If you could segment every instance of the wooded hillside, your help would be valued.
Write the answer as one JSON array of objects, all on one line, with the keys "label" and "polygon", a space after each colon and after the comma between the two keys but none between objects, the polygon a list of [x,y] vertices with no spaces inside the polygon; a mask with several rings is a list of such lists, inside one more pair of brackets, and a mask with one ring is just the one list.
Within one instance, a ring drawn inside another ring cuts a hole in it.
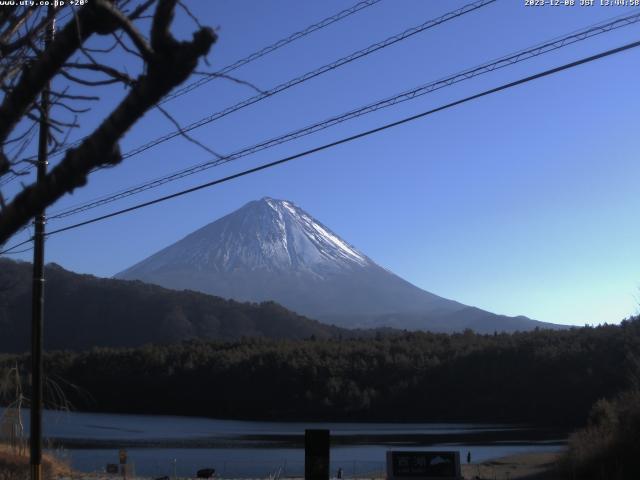
[{"label": "wooded hillside", "polygon": [[[194,415],[218,418],[417,421],[530,422],[543,425],[583,425],[593,403],[633,386],[639,377],[640,341],[640,319],[635,319],[616,326],[494,335],[409,333],[380,335],[367,339],[269,340],[253,339],[230,343],[195,341],[130,349],[95,349],[82,353],[60,352],[50,353],[46,360],[46,373],[66,386],[66,392],[76,408],[92,411]],[[26,366],[27,357],[4,356],[0,366],[16,362]],[[68,382],[81,387],[88,396],[68,386]]]}]

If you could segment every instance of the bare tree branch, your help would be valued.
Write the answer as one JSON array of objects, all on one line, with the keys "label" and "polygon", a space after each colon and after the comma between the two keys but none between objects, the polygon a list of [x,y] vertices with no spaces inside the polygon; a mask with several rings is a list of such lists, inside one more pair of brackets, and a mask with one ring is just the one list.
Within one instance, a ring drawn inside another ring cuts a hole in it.
[{"label": "bare tree branch", "polygon": [[134,81],[129,75],[109,66],[97,63],[86,64],[78,63],[66,63],[64,67],[73,68],[71,69],[89,70],[103,73],[111,77],[111,78],[126,84],[127,85],[132,85]]},{"label": "bare tree branch", "polygon": [[[0,245],[6,241],[35,215],[64,195],[85,184],[91,171],[99,167],[118,164],[122,159],[118,144],[120,139],[143,115],[176,86],[188,78],[196,68],[200,58],[207,54],[216,37],[212,29],[204,28],[195,32],[192,41],[183,42],[175,40],[169,31],[177,0],[158,0],[151,28],[151,50],[143,54],[146,61],[144,72],[136,78],[126,96],[92,133],[87,136],[76,148],[69,149],[63,159],[45,177],[43,182],[25,187],[5,208],[0,214]],[[128,18],[121,15],[112,15],[112,5],[104,0],[95,0],[78,12],[76,21],[71,21],[43,54],[22,77],[12,92],[4,100],[0,108],[0,142],[5,140],[19,119],[26,116],[45,80],[59,73],[72,54],[79,50],[91,33],[112,34],[117,29],[124,29],[122,18],[129,22]],[[59,98],[72,98],[69,94],[60,92]]]},{"label": "bare tree branch", "polygon": [[222,78],[231,81],[240,85],[246,86],[252,89],[258,93],[263,94],[267,92],[260,88],[253,83],[227,74],[216,73],[202,72],[194,72],[195,74],[207,77],[216,78]]},{"label": "bare tree branch", "polygon": [[223,156],[197,140],[191,136],[186,132],[184,130],[177,120],[165,109],[158,104],[154,105],[166,118],[170,120],[177,129],[181,135],[190,142],[216,157],[222,160]]},{"label": "bare tree branch", "polygon": [[11,38],[15,33],[15,31],[7,31],[4,36],[3,40],[0,40],[0,55],[3,57],[10,54],[23,47],[34,40],[34,38],[42,34],[46,26],[52,21],[53,17],[48,15],[41,20],[37,26],[28,29],[24,36],[20,37],[10,44],[5,44],[4,38]]},{"label": "bare tree branch", "polygon": [[106,9],[106,10],[110,16],[112,22],[120,28],[125,31],[144,59],[149,62],[153,60],[153,56],[154,54],[143,35],[138,31],[128,17],[127,17],[114,7],[111,7]]},{"label": "bare tree branch", "polygon": [[20,80],[11,93],[5,96],[0,107],[0,142],[4,142],[11,131],[33,103],[42,89],[59,71],[67,60],[89,36],[99,30],[106,30],[100,22],[100,14],[104,12],[103,6],[106,0],[94,0],[81,9],[76,22],[69,22],[65,27],[56,37],[45,53],[22,75]]}]

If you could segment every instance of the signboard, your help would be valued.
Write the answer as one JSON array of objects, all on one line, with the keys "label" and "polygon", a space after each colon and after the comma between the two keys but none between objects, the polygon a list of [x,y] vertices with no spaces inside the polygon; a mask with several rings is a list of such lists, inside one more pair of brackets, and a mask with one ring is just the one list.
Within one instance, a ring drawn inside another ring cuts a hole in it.
[{"label": "signboard", "polygon": [[460,467],[459,451],[387,451],[387,480],[397,480],[408,479],[412,480],[453,479],[462,479]]},{"label": "signboard", "polygon": [[329,480],[329,475],[330,436],[329,430],[321,430],[305,430],[305,480]]}]

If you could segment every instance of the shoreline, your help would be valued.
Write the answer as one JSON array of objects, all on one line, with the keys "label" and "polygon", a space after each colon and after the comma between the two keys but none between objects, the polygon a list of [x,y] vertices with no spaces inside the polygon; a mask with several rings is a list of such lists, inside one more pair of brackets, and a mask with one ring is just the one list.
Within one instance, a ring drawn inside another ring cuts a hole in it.
[{"label": "shoreline", "polygon": [[[564,452],[552,452],[546,453],[528,452],[504,456],[475,463],[461,465],[462,476],[466,480],[498,480],[502,479],[517,480],[557,480],[561,478],[555,467]],[[75,480],[103,478],[109,479],[122,477],[112,475],[87,472],[77,470],[49,455],[45,455],[45,461],[48,465],[48,470],[58,479],[71,478]],[[15,468],[17,473],[28,466],[28,457],[25,452],[21,455],[12,455],[6,445],[2,445],[0,449],[0,459],[5,467],[11,465]],[[241,480],[242,477],[223,475],[217,478],[228,480]],[[154,478],[149,476],[136,476],[131,479],[147,480]],[[383,480],[385,475],[380,472],[371,480]],[[302,480],[302,477],[285,477],[289,480]],[[347,475],[345,479],[352,478]]]},{"label": "shoreline", "polygon": [[[493,431],[475,432],[470,431],[445,433],[389,434],[382,433],[375,434],[331,434],[331,447],[366,445],[373,444],[395,446],[399,444],[430,447],[448,444],[454,447],[458,445],[473,446],[496,445],[509,445],[514,446],[536,444],[561,447],[565,445],[569,433],[561,430],[531,429],[506,429]],[[76,449],[147,448],[241,448],[245,446],[266,448],[304,448],[304,432],[297,434],[241,434],[202,436],[179,438],[128,439],[124,438],[101,439],[93,438],[47,437],[44,441],[54,448],[58,447]]]},{"label": "shoreline", "polygon": [[[559,473],[554,468],[561,457],[561,453],[538,453],[532,452],[506,456],[478,463],[465,464],[461,466],[462,478],[466,480],[561,480]],[[75,471],[71,477],[60,477],[76,480],[93,480],[97,478],[110,480],[121,479],[119,475],[114,476],[106,474],[85,473]],[[226,476],[219,476],[218,480],[248,480],[244,477]],[[380,472],[375,476],[366,478],[372,480],[385,480],[384,472]],[[154,477],[136,476],[130,480],[153,480]],[[286,476],[282,479],[291,480],[304,480],[304,477],[294,476]],[[352,480],[364,478],[361,476],[351,477],[347,475],[344,480]],[[186,477],[178,476],[179,480],[190,480],[194,477]],[[331,475],[329,480],[335,480],[335,476]]]}]

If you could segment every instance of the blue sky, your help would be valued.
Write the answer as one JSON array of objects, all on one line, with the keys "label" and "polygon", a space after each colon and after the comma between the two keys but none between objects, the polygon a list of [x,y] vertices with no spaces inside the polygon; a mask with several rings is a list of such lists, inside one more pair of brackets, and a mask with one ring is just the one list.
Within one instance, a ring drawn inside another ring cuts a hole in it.
[{"label": "blue sky", "polygon": [[[47,243],[47,260],[79,272],[110,276],[251,200],[265,196],[292,200],[383,266],[430,292],[499,313],[578,325],[616,322],[638,311],[640,277],[637,181],[640,177],[637,79],[640,50],[634,50],[472,102],[388,131],[204,191],[50,238]],[[494,4],[424,32],[193,132],[194,137],[223,154],[385,97],[632,10],[621,7],[526,7],[521,0],[499,0]],[[48,225],[53,229],[266,162],[407,116],[536,72],[639,39],[640,26],[634,25],[433,93],[403,104],[170,184],[122,202]],[[235,71],[233,75],[266,89],[467,3],[460,1],[386,0]],[[355,3],[351,1],[190,1],[201,23],[218,27],[219,39],[202,69],[215,70]],[[88,186],[59,201],[52,212],[209,159],[208,153],[180,138],[127,160],[116,168],[94,174]],[[185,125],[254,94],[248,87],[218,79],[165,105]],[[174,129],[159,113],[151,112],[122,141],[123,152]],[[105,90],[102,102],[83,119],[82,135],[122,96],[122,89]],[[174,30],[184,38],[197,27],[180,13]],[[116,59],[127,66],[130,59]]]}]

